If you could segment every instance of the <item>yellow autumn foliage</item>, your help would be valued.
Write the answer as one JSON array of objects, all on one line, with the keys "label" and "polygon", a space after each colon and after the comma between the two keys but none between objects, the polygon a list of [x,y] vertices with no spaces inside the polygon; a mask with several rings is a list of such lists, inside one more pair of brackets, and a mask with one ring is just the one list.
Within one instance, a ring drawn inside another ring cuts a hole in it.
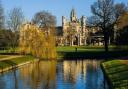
[{"label": "yellow autumn foliage", "polygon": [[36,26],[37,25],[31,24],[24,24],[26,25],[22,25],[20,31],[20,42],[19,40],[20,44],[19,42],[20,52],[22,54],[32,54],[32,55],[41,59],[55,59],[56,57],[56,52],[55,41],[55,37],[54,32],[55,34],[55,29],[53,28],[49,28],[45,29],[47,28],[41,29]]}]

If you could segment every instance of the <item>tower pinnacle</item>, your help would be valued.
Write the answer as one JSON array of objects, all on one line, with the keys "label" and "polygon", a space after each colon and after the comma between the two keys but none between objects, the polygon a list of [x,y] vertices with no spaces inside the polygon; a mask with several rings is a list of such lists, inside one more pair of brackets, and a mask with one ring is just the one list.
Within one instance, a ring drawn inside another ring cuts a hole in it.
[{"label": "tower pinnacle", "polygon": [[77,19],[76,12],[74,8],[71,10],[71,13],[70,17],[71,21],[76,21]]}]

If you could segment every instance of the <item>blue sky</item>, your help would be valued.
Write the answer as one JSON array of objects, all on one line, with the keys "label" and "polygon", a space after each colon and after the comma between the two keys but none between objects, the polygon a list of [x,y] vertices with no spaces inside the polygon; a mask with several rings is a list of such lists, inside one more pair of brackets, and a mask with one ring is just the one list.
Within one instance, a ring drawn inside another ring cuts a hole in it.
[{"label": "blue sky", "polygon": [[[40,11],[45,10],[51,13],[57,17],[57,25],[61,25],[61,19],[63,15],[67,17],[69,19],[71,9],[74,8],[75,8],[77,13],[77,17],[80,18],[81,15],[84,15],[88,17],[89,16],[91,16],[90,4],[91,5],[97,0],[1,0],[4,8],[5,9],[5,13],[8,13],[9,10],[15,7],[19,7],[23,9],[22,10],[26,18],[26,19],[31,20],[31,19],[34,15],[36,12]],[[126,0],[115,0],[116,4],[117,2],[121,2],[128,3],[128,1]]]}]

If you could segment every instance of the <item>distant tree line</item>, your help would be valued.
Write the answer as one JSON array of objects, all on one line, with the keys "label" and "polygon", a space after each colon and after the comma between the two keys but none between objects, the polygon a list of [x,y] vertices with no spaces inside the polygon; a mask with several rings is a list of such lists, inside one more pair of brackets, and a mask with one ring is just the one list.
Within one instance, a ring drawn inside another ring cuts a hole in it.
[{"label": "distant tree line", "polygon": [[116,25],[115,24],[116,28],[115,26],[116,31],[116,35],[117,34],[115,39],[116,43],[116,45],[128,45],[128,38],[127,40],[128,36],[128,13],[126,13],[121,16],[119,18]]},{"label": "distant tree line", "polygon": [[[25,21],[25,17],[21,8],[17,7],[13,8],[9,11],[8,12],[6,16],[5,17],[4,9],[1,2],[0,3],[0,49],[11,49],[9,48],[13,49],[10,51],[15,52],[17,48],[18,47],[20,42],[19,43],[20,39],[19,41],[20,34],[20,30],[22,25]],[[52,39],[55,34],[55,30],[53,31],[49,30],[52,28],[53,30],[56,24],[56,17],[54,16],[50,13],[46,11],[40,11],[36,13],[35,14],[32,19],[31,22],[32,23],[37,25],[38,27],[39,28],[46,33],[48,33],[44,35],[46,35],[50,32],[52,33],[52,37],[46,36],[45,37],[50,40],[50,38]],[[50,41],[53,42],[50,44],[54,44],[54,42]],[[37,39],[39,39],[38,37]]]},{"label": "distant tree line", "polygon": [[23,13],[21,9],[22,8],[17,8],[17,7],[10,10],[8,14],[6,15],[8,16],[5,16],[4,9],[2,6],[1,0],[0,2],[0,49],[5,49],[12,48],[12,51],[16,51],[15,50],[18,45],[19,35],[19,30],[20,26],[22,23],[24,19]]}]

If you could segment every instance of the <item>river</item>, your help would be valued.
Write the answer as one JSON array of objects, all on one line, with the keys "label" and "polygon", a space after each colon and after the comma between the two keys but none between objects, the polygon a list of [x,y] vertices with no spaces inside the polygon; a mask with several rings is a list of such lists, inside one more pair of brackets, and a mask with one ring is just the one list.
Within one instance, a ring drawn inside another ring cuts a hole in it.
[{"label": "river", "polygon": [[98,60],[89,60],[85,59],[87,60],[66,60],[62,62],[50,61],[41,61],[26,65],[14,70],[11,70],[2,74],[0,74],[0,89],[104,89],[103,79],[103,75],[102,71],[100,67],[100,61]]}]

